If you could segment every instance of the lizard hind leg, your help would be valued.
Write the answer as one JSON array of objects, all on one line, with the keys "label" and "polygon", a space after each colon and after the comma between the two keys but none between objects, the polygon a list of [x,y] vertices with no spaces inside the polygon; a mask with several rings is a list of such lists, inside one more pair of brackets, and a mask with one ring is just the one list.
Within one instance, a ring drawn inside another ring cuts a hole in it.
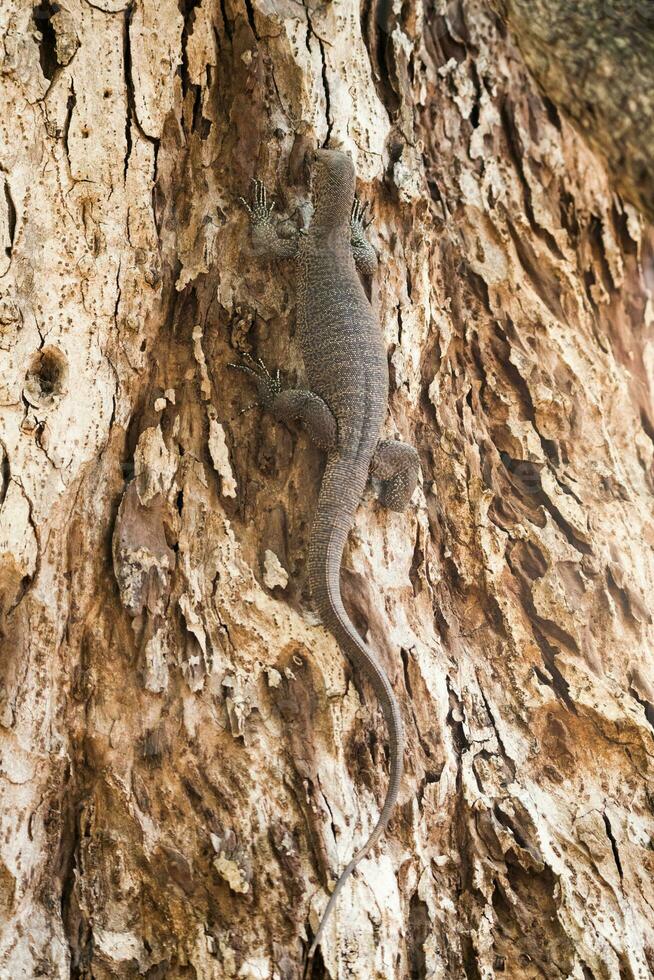
[{"label": "lizard hind leg", "polygon": [[283,388],[278,371],[272,375],[262,361],[246,357],[247,364],[234,364],[230,366],[249,374],[255,381],[260,405],[276,419],[283,422],[301,422],[305,427],[311,441],[320,448],[327,451],[334,449],[337,443],[337,425],[335,417],[324,400],[309,390],[297,388]]},{"label": "lizard hind leg", "polygon": [[270,409],[272,414],[281,421],[299,421],[303,423],[311,440],[318,448],[329,451],[336,447],[337,439],[337,425],[334,416],[326,403],[319,396],[308,390],[291,388],[280,392]]},{"label": "lizard hind leg", "polygon": [[402,511],[408,505],[417,484],[420,466],[418,453],[415,448],[406,443],[390,439],[380,440],[374,452],[370,467],[370,476],[380,481],[379,499],[382,506],[395,511]]}]

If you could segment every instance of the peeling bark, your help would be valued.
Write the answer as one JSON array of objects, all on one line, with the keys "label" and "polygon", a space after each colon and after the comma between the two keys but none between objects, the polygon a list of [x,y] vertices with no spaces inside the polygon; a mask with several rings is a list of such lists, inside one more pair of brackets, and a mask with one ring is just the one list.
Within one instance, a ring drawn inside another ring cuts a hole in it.
[{"label": "peeling bark", "polygon": [[332,880],[377,819],[388,777],[380,708],[311,614],[305,579],[306,544],[323,461],[304,436],[246,407],[252,393],[228,364],[245,350],[297,377],[292,271],[281,265],[258,266],[247,245],[247,221],[239,202],[254,174],[265,179],[284,220],[299,226],[309,218],[305,151],[329,138],[354,154],[363,197],[375,205],[374,239],[382,269],[369,286],[388,346],[392,389],[386,430],[419,448],[423,479],[408,513],[394,515],[364,500],[347,553],[342,590],[354,622],[383,658],[402,703],[408,742],[405,784],[386,839],[347,886],[315,972],[324,977],[648,978],[654,971],[652,585],[654,238],[634,208],[615,193],[602,160],[540,94],[501,19],[479,0],[304,4],[277,1],[66,0],[34,6],[10,0],[0,10],[0,181],[0,406],[0,978],[297,978]]}]

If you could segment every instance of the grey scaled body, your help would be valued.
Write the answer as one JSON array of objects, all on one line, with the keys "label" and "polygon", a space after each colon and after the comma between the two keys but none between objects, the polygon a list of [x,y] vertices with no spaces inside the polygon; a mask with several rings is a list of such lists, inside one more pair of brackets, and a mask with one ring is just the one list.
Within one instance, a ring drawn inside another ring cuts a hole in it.
[{"label": "grey scaled body", "polygon": [[312,170],[313,216],[307,234],[282,239],[277,233],[263,185],[257,182],[250,213],[253,247],[257,254],[295,259],[297,265],[298,330],[308,389],[283,389],[260,363],[242,367],[255,378],[261,404],[280,421],[302,420],[311,438],[328,453],[311,534],[308,561],[310,590],[318,613],[355,669],[367,676],[381,704],[390,739],[390,779],[384,806],[372,834],[343,871],[330,898],[307,958],[310,965],[329,915],[348,876],[383,834],[397,798],[403,767],[404,738],[399,706],[383,667],[353,627],[341,600],[340,573],[344,546],[370,474],[381,480],[380,502],[398,511],[406,506],[416,485],[419,467],[416,450],[402,442],[378,439],[387,409],[388,367],[380,326],[365,293],[357,269],[370,275],[376,267],[376,255],[364,235],[363,210],[355,200],[355,171],[349,155],[335,150],[318,150],[314,155]]}]

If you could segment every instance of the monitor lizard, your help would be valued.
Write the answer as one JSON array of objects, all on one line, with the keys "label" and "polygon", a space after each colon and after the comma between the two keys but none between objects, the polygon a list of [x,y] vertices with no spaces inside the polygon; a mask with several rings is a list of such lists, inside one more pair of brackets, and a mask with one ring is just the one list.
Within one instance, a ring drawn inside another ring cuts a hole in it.
[{"label": "monitor lizard", "polygon": [[308,572],[310,589],[316,610],[353,666],[368,678],[382,707],[390,742],[390,777],[385,801],[375,828],[341,873],[330,897],[306,959],[307,976],[329,915],[348,877],[383,834],[395,805],[403,769],[404,739],[400,707],[380,661],[356,631],[344,607],[340,587],[340,569],[345,544],[370,474],[380,481],[379,501],[388,508],[401,511],[409,502],[418,480],[419,466],[417,450],[403,442],[378,438],[387,412],[388,366],[380,324],[367,298],[358,273],[373,274],[378,257],[366,237],[365,209],[355,197],[355,168],[349,155],[338,150],[322,149],[312,154],[312,218],[307,232],[281,237],[274,222],[264,183],[257,180],[251,205],[242,198],[250,217],[253,251],[260,256],[295,259],[297,270],[297,309],[299,338],[308,388],[283,388],[278,374],[272,375],[262,362],[251,359],[237,366],[255,379],[260,405],[280,421],[302,421],[312,441],[328,454],[309,543]]}]

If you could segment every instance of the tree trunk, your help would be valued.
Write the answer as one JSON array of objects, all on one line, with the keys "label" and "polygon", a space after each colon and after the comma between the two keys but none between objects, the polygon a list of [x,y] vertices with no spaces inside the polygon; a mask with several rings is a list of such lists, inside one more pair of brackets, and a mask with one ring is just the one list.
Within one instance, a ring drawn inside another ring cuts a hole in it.
[{"label": "tree trunk", "polygon": [[386,431],[417,446],[423,474],[410,511],[394,515],[367,498],[358,512],[343,571],[343,595],[357,627],[384,661],[402,706],[408,742],[402,794],[384,842],[348,882],[314,972],[329,978],[649,978],[654,970],[654,840],[652,635],[654,418],[652,414],[654,239],[634,209],[613,193],[604,165],[532,82],[502,20],[479,0],[301,3],[290,0],[42,0],[5,0],[0,13],[2,101],[0,156],[0,321],[2,429],[0,433],[0,978],[296,978],[334,878],[375,824],[387,786],[386,733],[378,704],[309,610],[304,559],[323,459],[304,436],[251,409],[252,387],[228,365],[247,351],[299,377],[293,272],[282,263],[259,265],[248,247],[246,215],[240,201],[258,175],[296,226],[308,220],[306,151],[329,140],[353,153],[363,198],[374,203],[373,239],[382,263],[370,290],[388,348],[392,384]]}]

